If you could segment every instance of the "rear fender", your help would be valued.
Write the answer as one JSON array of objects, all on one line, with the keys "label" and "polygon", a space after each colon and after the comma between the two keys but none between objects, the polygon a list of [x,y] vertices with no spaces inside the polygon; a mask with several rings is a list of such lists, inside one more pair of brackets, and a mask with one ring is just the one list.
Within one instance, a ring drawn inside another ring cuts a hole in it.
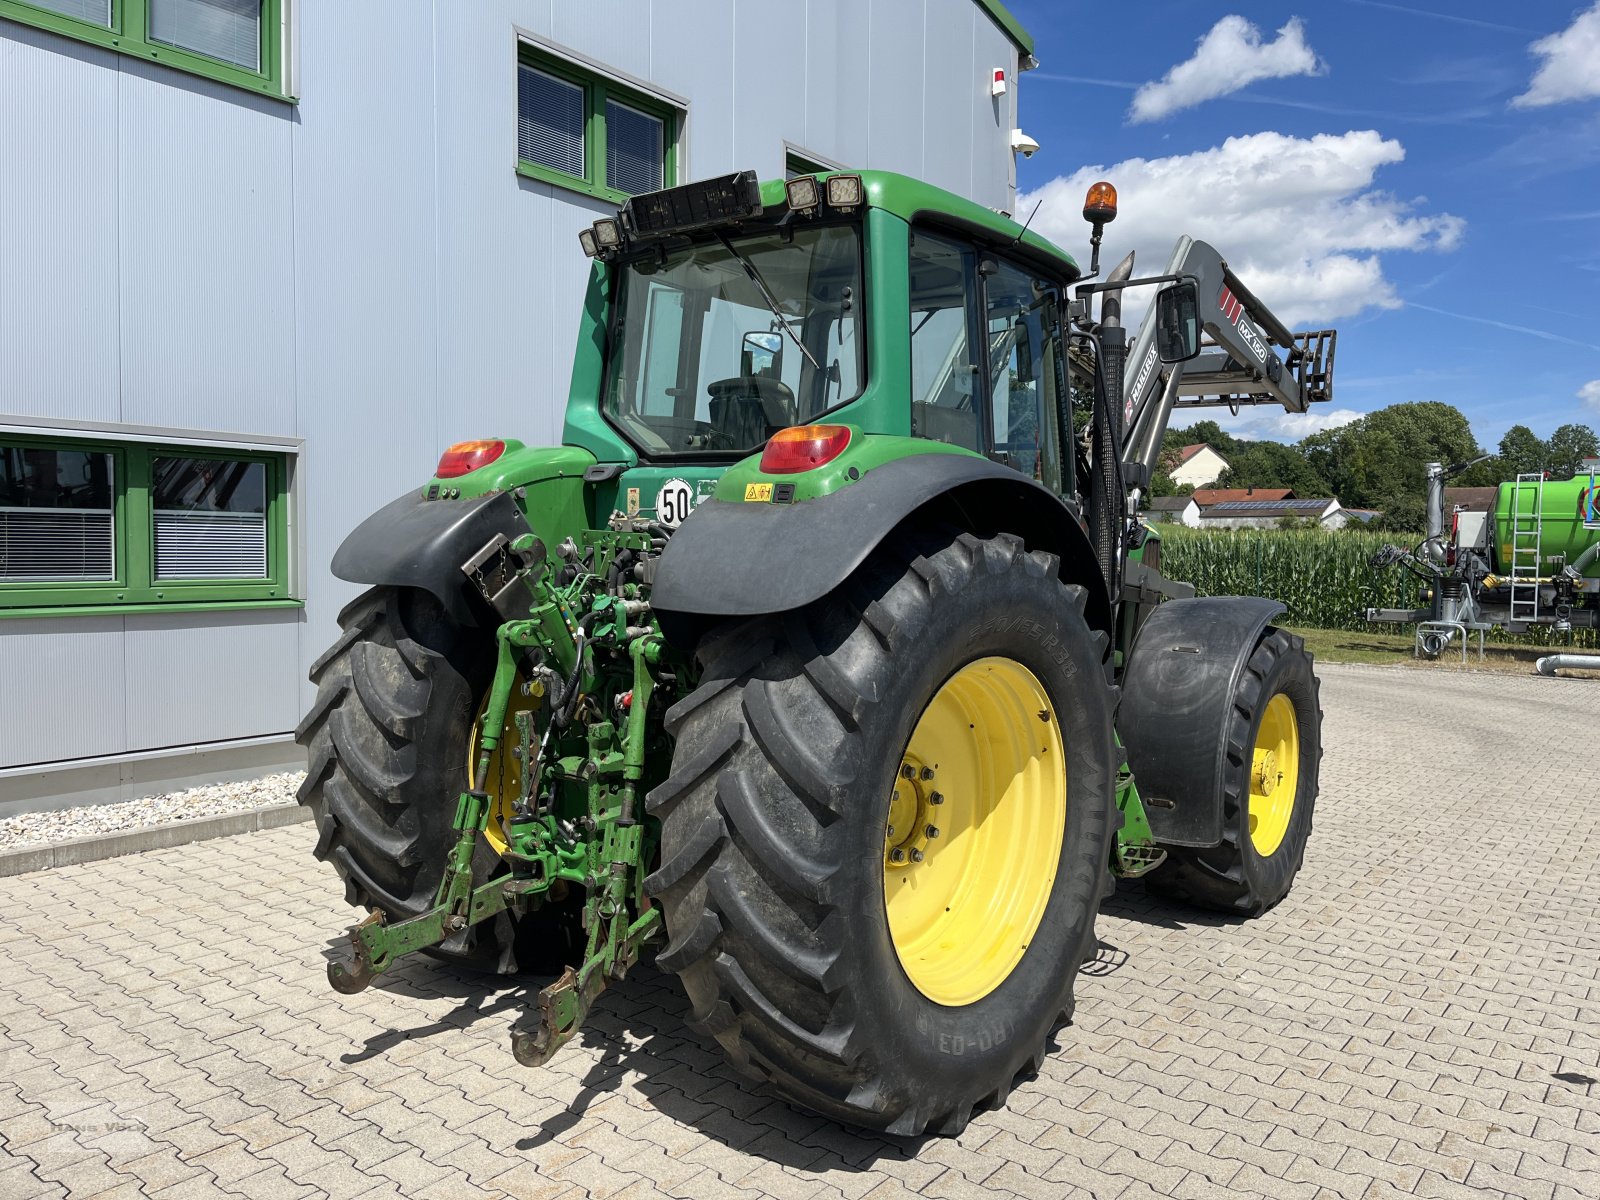
[{"label": "rear fender", "polygon": [[1171,846],[1212,847],[1223,840],[1223,775],[1228,766],[1227,725],[1240,676],[1264,631],[1285,608],[1280,602],[1250,596],[1170,600],[1155,607],[1141,626],[1126,662],[1117,724],[1156,842]]},{"label": "rear fender", "polygon": [[1008,531],[1022,537],[1028,548],[1058,555],[1062,580],[1084,586],[1089,594],[1087,616],[1092,628],[1110,631],[1111,609],[1091,544],[1075,510],[1051,492],[1012,469],[973,455],[914,454],[873,467],[856,481],[827,494],[791,504],[713,499],[703,500],[671,538],[658,568],[651,600],[670,638],[688,646],[709,619],[779,613],[807,605],[839,587],[898,526],[915,521],[943,521],[982,535]]},{"label": "rear fender", "polygon": [[510,541],[531,528],[509,492],[493,492],[461,500],[427,499],[424,491],[412,490],[370,515],[348,535],[333,557],[331,568],[337,578],[368,585],[422,588],[437,598],[456,622],[466,625],[499,624],[499,618],[480,600],[462,567],[501,533]]}]

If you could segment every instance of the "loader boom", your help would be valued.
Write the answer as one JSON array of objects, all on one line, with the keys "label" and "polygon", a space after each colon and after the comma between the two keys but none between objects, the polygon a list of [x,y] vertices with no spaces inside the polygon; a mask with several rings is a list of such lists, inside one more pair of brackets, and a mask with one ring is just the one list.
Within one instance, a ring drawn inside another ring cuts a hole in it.
[{"label": "loader boom", "polygon": [[1164,435],[1174,410],[1225,406],[1235,411],[1246,405],[1278,404],[1290,413],[1304,413],[1310,404],[1330,400],[1336,335],[1333,329],[1293,333],[1240,281],[1214,248],[1208,244],[1183,235],[1175,246],[1165,274],[1195,279],[1202,331],[1200,355],[1186,362],[1161,364],[1155,342],[1155,307],[1148,310],[1128,355],[1123,394],[1123,462],[1143,464],[1150,475],[1156,471]]}]

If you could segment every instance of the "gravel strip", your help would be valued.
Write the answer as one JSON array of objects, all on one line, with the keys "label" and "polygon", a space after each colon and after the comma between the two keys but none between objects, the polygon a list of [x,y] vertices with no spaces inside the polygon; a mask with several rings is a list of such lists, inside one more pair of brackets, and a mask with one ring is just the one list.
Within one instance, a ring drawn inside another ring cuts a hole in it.
[{"label": "gravel strip", "polygon": [[249,780],[196,787],[180,792],[115,803],[75,807],[57,811],[28,813],[0,819],[0,850],[14,850],[71,839],[142,828],[171,822],[250,810],[295,802],[297,789],[304,778],[304,772],[286,772]]}]

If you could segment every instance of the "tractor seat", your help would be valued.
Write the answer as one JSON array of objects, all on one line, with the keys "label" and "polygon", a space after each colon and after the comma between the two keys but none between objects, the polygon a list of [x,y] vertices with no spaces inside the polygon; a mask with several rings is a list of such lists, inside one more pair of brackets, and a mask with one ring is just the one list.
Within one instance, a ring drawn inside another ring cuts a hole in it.
[{"label": "tractor seat", "polygon": [[778,430],[796,424],[796,405],[792,389],[781,381],[765,376],[739,376],[713,382],[707,387],[710,396],[709,413],[712,426],[741,446],[751,446],[763,442]]}]

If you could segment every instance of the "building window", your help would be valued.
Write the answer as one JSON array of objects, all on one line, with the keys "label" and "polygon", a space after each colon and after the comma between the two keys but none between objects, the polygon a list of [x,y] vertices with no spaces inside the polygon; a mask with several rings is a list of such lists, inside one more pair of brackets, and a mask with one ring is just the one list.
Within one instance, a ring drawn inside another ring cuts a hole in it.
[{"label": "building window", "polygon": [[114,529],[114,456],[101,451],[19,446],[0,449],[0,583],[111,581],[117,577]]},{"label": "building window", "polygon": [[287,586],[289,458],[285,455],[172,446],[68,441],[0,436],[0,615],[26,615],[44,610],[92,611],[187,604],[268,603],[292,600]]},{"label": "building window", "polygon": [[203,579],[259,579],[268,576],[266,483],[267,463],[260,461],[163,456],[152,458],[151,491],[154,577],[157,582]]},{"label": "building window", "polygon": [[525,44],[521,48],[518,72],[518,171],[525,175],[590,195],[617,201],[675,184],[676,144],[683,117],[682,111],[630,87]]},{"label": "building window", "polygon": [[284,95],[282,7],[290,0],[0,0],[0,16],[230,84],[280,97]]},{"label": "building window", "polygon": [[791,180],[799,176],[834,172],[841,168],[824,164],[791,149],[786,151],[785,158],[786,179]]}]

